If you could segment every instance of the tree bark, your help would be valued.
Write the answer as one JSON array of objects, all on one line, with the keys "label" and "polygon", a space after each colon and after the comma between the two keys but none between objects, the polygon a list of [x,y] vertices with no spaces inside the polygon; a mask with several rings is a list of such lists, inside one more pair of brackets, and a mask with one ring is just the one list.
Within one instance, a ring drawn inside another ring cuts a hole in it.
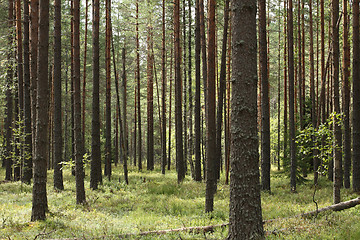
[{"label": "tree bark", "polygon": [[84,148],[82,140],[81,125],[81,105],[80,78],[80,0],[74,0],[74,33],[73,37],[74,63],[74,121],[75,159],[75,166],[76,188],[76,204],[82,204],[86,201],[85,197],[84,180],[85,174],[83,166],[83,158]]},{"label": "tree bark", "polygon": [[215,0],[210,0],[208,13],[209,21],[208,49],[208,62],[207,97],[208,101],[207,114],[208,119],[207,122],[207,153],[206,184],[206,191],[205,208],[205,212],[213,212],[214,197],[215,192],[216,194],[217,180],[217,165],[216,163],[217,159],[216,132],[216,91],[215,58],[216,53],[215,50],[215,7],[216,5]]},{"label": "tree bark", "polygon": [[292,0],[289,0],[288,13],[288,19],[287,23],[288,25],[288,51],[289,85],[289,108],[290,130],[290,148],[291,170],[291,191],[294,192],[296,191],[296,179],[297,165],[296,152],[295,137],[296,139],[295,132],[295,106],[294,99],[295,101],[294,86],[294,51],[293,46],[294,48],[293,35],[293,7]]},{"label": "tree bark", "polygon": [[201,140],[201,136],[200,115],[201,111],[200,104],[201,106],[200,100],[200,96],[201,92],[200,87],[200,79],[201,75],[200,70],[200,55],[201,51],[200,20],[200,10],[199,1],[201,0],[196,0],[195,17],[195,86],[195,106],[194,110],[195,118],[195,181],[201,181],[201,150],[200,146]]},{"label": "tree bark", "polygon": [[105,41],[106,41],[105,51],[106,85],[106,109],[105,113],[106,123],[105,137],[106,135],[105,152],[105,175],[108,176],[109,180],[111,179],[112,169],[111,164],[112,160],[111,129],[111,68],[111,57],[110,50],[111,46],[110,43],[111,33],[110,26],[111,22],[110,18],[111,0],[106,0],[106,37]]},{"label": "tree bark", "polygon": [[162,53],[161,51],[162,57],[162,64],[161,62],[162,68],[162,120],[161,118],[162,124],[162,144],[161,142],[162,150],[162,163],[161,167],[162,171],[162,174],[165,174],[166,164],[166,104],[166,54],[166,50],[165,45],[166,47],[165,23],[165,17],[166,9],[165,0],[162,0]]},{"label": "tree bark", "polygon": [[153,79],[154,77],[153,73],[154,65],[154,57],[152,53],[153,44],[152,35],[152,24],[150,18],[149,22],[147,36],[147,48],[148,53],[147,58],[147,170],[154,170],[154,125],[153,94],[153,89],[154,83]]},{"label": "tree bark", "polygon": [[54,36],[54,80],[53,78],[54,86],[54,127],[53,131],[54,137],[54,188],[61,190],[64,190],[63,182],[62,167],[61,163],[63,160],[63,155],[62,149],[63,145],[62,132],[62,98],[61,93],[62,89],[61,84],[61,25],[61,0],[56,0],[54,4],[55,9]]},{"label": "tree bark", "polygon": [[140,172],[142,169],[142,143],[141,116],[140,93],[140,68],[139,39],[139,31],[138,27],[139,25],[138,20],[139,18],[138,1],[136,3],[136,44],[137,72],[137,112],[138,110],[137,115],[138,124],[137,122],[138,128],[138,139],[137,143],[138,151],[138,168]]},{"label": "tree bark", "polygon": [[24,156],[23,178],[23,182],[30,184],[32,176],[32,138],[31,134],[32,134],[31,124],[35,119],[31,120],[31,104],[30,93],[31,95],[30,88],[30,63],[29,40],[29,4],[28,0],[24,0],[24,39],[23,43],[24,55],[24,127],[25,135]]},{"label": "tree bark", "polygon": [[99,79],[100,75],[99,70],[100,70],[99,65],[99,30],[100,6],[99,0],[93,0],[93,24],[93,34],[92,32],[93,50],[92,56],[93,60],[92,62],[93,70],[93,81],[92,104],[92,159],[91,163],[90,184],[91,189],[97,189],[99,184],[102,180],[101,161],[100,138],[100,123],[99,90]]},{"label": "tree bark", "polygon": [[[259,175],[259,162],[257,128],[257,79],[256,14],[256,1],[252,0],[244,1],[232,1],[233,10],[232,23],[233,30],[232,37],[233,46],[232,57],[233,62],[232,64],[234,73],[243,73],[241,74],[232,74],[232,92],[231,133],[232,138],[231,155],[230,211],[229,221],[229,232],[228,239],[264,239],[264,233],[262,221],[260,192]],[[246,168],[247,172],[241,171]]]},{"label": "tree bark", "polygon": [[174,5],[174,48],[175,70],[175,120],[176,142],[176,165],[178,176],[178,183],[182,182],[185,177],[184,161],[183,154],[183,131],[182,126],[183,128],[182,117],[182,89],[181,66],[181,58],[182,58],[181,54],[180,33],[180,0],[175,0]]},{"label": "tree bark", "polygon": [[87,43],[88,23],[88,0],[86,0],[85,3],[86,8],[85,13],[85,23],[84,50],[83,70],[83,79],[82,98],[82,127],[83,141],[85,147],[85,141],[86,143],[85,137],[86,123],[85,125],[86,101],[86,82],[87,54]]},{"label": "tree bark", "polygon": [[350,180],[351,158],[351,138],[350,115],[350,90],[351,88],[349,79],[350,77],[350,58],[349,35],[349,27],[348,0],[343,0],[343,12],[344,16],[343,29],[343,70],[342,93],[342,99],[344,118],[344,138],[343,142],[344,147],[343,152],[344,150],[344,188],[350,188]]},{"label": "tree bark", "polygon": [[262,190],[270,191],[270,126],[270,117],[269,94],[268,65],[267,47],[266,18],[266,0],[260,0],[259,3],[259,50],[260,66],[261,88],[261,182]]},{"label": "tree bark", "polygon": [[43,220],[46,218],[45,213],[48,209],[46,188],[47,176],[48,145],[48,110],[49,96],[48,65],[49,30],[49,0],[39,0],[39,21],[38,54],[38,70],[37,75],[38,79],[37,90],[37,107],[42,111],[37,111],[36,118],[36,133],[35,156],[33,163],[33,180],[34,178],[32,197],[32,210],[31,221]]},{"label": "tree bark", "polygon": [[359,27],[359,0],[354,0],[353,5],[353,74],[352,75],[353,81],[353,135],[352,133],[353,139],[353,151],[352,155],[353,161],[353,192],[360,192],[360,50]]}]

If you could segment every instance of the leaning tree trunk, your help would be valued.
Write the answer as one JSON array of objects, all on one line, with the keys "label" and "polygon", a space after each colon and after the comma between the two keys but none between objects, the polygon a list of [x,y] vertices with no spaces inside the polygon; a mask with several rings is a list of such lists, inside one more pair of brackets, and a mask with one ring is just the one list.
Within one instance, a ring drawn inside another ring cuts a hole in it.
[{"label": "leaning tree trunk", "polygon": [[232,38],[233,40],[232,65],[234,73],[241,72],[242,74],[233,74],[232,79],[232,93],[231,132],[232,136],[231,159],[230,211],[229,222],[229,232],[228,239],[264,239],[264,233],[262,221],[259,176],[259,165],[257,126],[257,73],[256,20],[256,0],[232,1],[233,12],[232,21],[233,33]]},{"label": "leaning tree trunk", "polygon": [[46,218],[45,213],[48,209],[46,188],[47,176],[48,145],[48,110],[49,96],[48,65],[49,32],[49,0],[40,0],[39,9],[39,31],[38,54],[38,70],[37,74],[38,78],[37,91],[37,107],[42,111],[37,111],[36,118],[36,133],[35,156],[33,163],[33,176],[34,180],[32,198],[32,210],[31,221],[42,220]]}]

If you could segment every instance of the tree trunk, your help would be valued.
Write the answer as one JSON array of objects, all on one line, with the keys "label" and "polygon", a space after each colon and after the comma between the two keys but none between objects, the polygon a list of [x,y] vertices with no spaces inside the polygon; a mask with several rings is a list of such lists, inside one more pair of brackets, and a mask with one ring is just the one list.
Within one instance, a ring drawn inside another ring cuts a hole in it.
[{"label": "tree trunk", "polygon": [[165,174],[166,164],[166,104],[165,106],[166,100],[166,50],[165,45],[166,47],[165,24],[165,17],[166,9],[165,0],[163,0],[162,3],[162,53],[161,51],[162,57],[162,64],[161,62],[162,68],[162,120],[161,118],[162,124],[162,144],[161,142],[162,150],[162,165],[161,163],[162,174]]},{"label": "tree trunk", "polygon": [[261,87],[261,152],[261,182],[262,190],[270,191],[270,118],[269,95],[268,65],[267,46],[266,19],[266,0],[260,0],[259,3],[259,51],[260,65]]},{"label": "tree trunk", "polygon": [[136,3],[136,41],[137,69],[137,116],[138,124],[137,122],[138,128],[138,142],[137,140],[138,148],[138,168],[140,172],[142,169],[142,141],[141,118],[141,114],[140,95],[141,95],[140,88],[140,69],[139,40],[139,31],[138,27],[139,25],[138,20],[139,18],[138,1]]},{"label": "tree trunk", "polygon": [[342,93],[342,99],[344,118],[344,178],[344,188],[350,188],[350,180],[351,158],[351,138],[350,115],[350,90],[351,88],[349,79],[350,77],[350,58],[349,35],[349,25],[348,4],[347,0],[344,0],[343,3],[344,23],[343,21],[343,70]]},{"label": "tree trunk", "polygon": [[123,116],[124,116],[123,120],[124,140],[124,155],[127,159],[129,156],[129,137],[128,130],[127,111],[127,84],[126,65],[126,54],[125,45],[122,49],[122,86],[123,92],[122,96],[123,112]]},{"label": "tree trunk", "polygon": [[32,140],[31,133],[32,135],[31,126],[32,121],[31,116],[31,110],[30,87],[30,65],[29,42],[29,2],[26,0],[24,0],[24,39],[23,43],[24,55],[24,127],[25,135],[24,156],[23,178],[23,182],[30,184],[32,176]]},{"label": "tree trunk", "polygon": [[76,203],[81,204],[85,203],[84,175],[83,160],[84,147],[83,146],[81,128],[81,105],[80,78],[80,0],[74,0],[74,38],[73,42],[74,56],[74,123],[75,157],[75,165],[76,187]]},{"label": "tree trunk", "polygon": [[175,118],[176,140],[176,166],[178,174],[178,183],[182,182],[185,177],[184,161],[183,154],[183,131],[182,126],[183,128],[182,117],[182,89],[181,66],[181,55],[180,32],[180,0],[175,0],[174,5],[174,48],[175,70]]},{"label": "tree trunk", "polygon": [[92,56],[93,60],[92,62],[93,68],[93,81],[92,104],[92,159],[91,163],[90,186],[93,189],[97,189],[99,184],[102,180],[101,162],[100,137],[100,117],[99,94],[99,80],[100,76],[99,59],[99,29],[100,7],[99,0],[93,0],[93,31],[92,35],[93,45],[93,52]]},{"label": "tree trunk", "polygon": [[187,147],[187,134],[188,130],[187,123],[187,74],[187,64],[186,37],[187,37],[186,32],[186,0],[182,0],[182,28],[183,32],[182,36],[183,50],[182,65],[183,63],[183,80],[182,84],[183,98],[183,150],[184,168],[185,174],[187,171],[187,164],[188,160]]},{"label": "tree trunk", "polygon": [[[237,74],[233,74],[232,81],[232,113],[231,132],[232,136],[231,157],[230,209],[229,226],[229,232],[228,239],[264,239],[264,233],[262,221],[259,176],[259,165],[257,126],[257,72],[256,9],[256,1],[236,1],[232,2],[233,11],[232,22],[233,32],[232,36],[233,46],[232,58],[233,62],[233,71],[242,73],[241,75]],[[241,169],[247,169],[246,173]]]},{"label": "tree trunk", "polygon": [[[170,63],[170,86],[169,93],[170,91],[169,98],[169,115],[168,113],[169,119],[169,129],[168,148],[168,157],[167,168],[170,172],[171,164],[171,132],[172,126],[171,122],[172,108],[172,91],[173,73],[173,45],[171,44]],[[174,40],[170,41],[173,42],[173,41]]]},{"label": "tree trunk", "polygon": [[152,25],[151,18],[148,26],[147,47],[148,54],[147,57],[147,170],[154,170],[154,120],[153,113],[154,115],[153,104],[153,90],[154,80],[153,82],[154,57],[152,53],[153,44],[152,35]]},{"label": "tree trunk", "polygon": [[295,106],[294,102],[295,98],[294,93],[294,51],[293,46],[294,48],[293,35],[293,7],[292,0],[289,0],[288,13],[288,22],[287,20],[288,28],[288,57],[289,79],[289,108],[290,130],[290,148],[291,170],[291,191],[294,192],[296,191],[296,182],[297,162],[296,158],[295,131]]},{"label": "tree trunk", "polygon": [[83,70],[83,79],[82,98],[82,127],[83,141],[85,147],[85,141],[86,143],[85,137],[86,123],[85,125],[86,101],[86,74],[87,54],[87,43],[88,23],[88,0],[86,0],[85,3],[86,8],[85,13],[85,24],[84,51]]},{"label": "tree trunk", "polygon": [[112,170],[111,163],[112,159],[111,131],[111,68],[111,62],[110,47],[111,47],[110,43],[111,33],[110,26],[111,22],[110,18],[111,18],[110,14],[111,8],[111,0],[106,0],[106,37],[105,41],[106,41],[105,51],[106,85],[106,109],[105,113],[106,123],[105,137],[106,135],[105,152],[105,175],[108,176],[109,180],[111,179]]},{"label": "tree trunk", "polygon": [[208,117],[207,124],[207,153],[206,184],[206,193],[205,208],[205,212],[212,212],[213,210],[214,195],[216,191],[217,183],[217,172],[216,163],[217,159],[216,138],[216,101],[215,99],[216,93],[215,58],[216,53],[215,48],[215,0],[210,0],[208,13],[209,19],[208,57],[207,94],[208,98],[207,117]]},{"label": "tree trunk", "polygon": [[226,84],[226,61],[228,34],[229,11],[229,0],[226,0],[224,8],[224,29],[223,34],[221,59],[220,80],[220,84],[218,98],[217,110],[216,137],[216,144],[217,148],[216,159],[216,163],[217,179],[221,178],[220,177],[220,170],[222,150],[221,140],[222,138],[222,121],[223,113],[224,99]]},{"label": "tree trunk", "polygon": [[63,145],[62,132],[62,98],[61,93],[62,89],[61,85],[61,0],[56,0],[54,4],[55,9],[54,36],[54,80],[53,78],[54,86],[54,133],[53,131],[54,137],[54,188],[61,190],[64,190],[63,182],[62,167],[61,163],[63,160],[63,155],[62,149]]},{"label": "tree trunk", "polygon": [[360,51],[359,28],[359,0],[354,0],[353,5],[353,75],[353,121],[353,156],[352,154],[353,162],[353,192],[360,192]]},{"label": "tree trunk", "polygon": [[188,55],[189,53],[188,62],[188,91],[189,103],[189,107],[188,111],[189,115],[188,125],[189,125],[188,147],[188,152],[191,169],[192,175],[194,179],[195,177],[195,168],[193,160],[194,149],[193,138],[193,89],[192,84],[193,86],[192,79],[192,14],[191,7],[192,9],[192,4],[191,0],[188,0],[188,26],[189,30],[188,39]]},{"label": "tree trunk", "polygon": [[49,101],[48,74],[48,58],[49,36],[49,0],[40,0],[39,5],[39,25],[38,58],[38,69],[37,77],[38,75],[37,94],[37,107],[42,111],[37,111],[36,118],[36,133],[35,156],[33,163],[33,177],[34,179],[32,197],[32,210],[31,221],[43,220],[46,218],[45,213],[48,209],[47,202],[46,184],[47,180],[47,165],[49,146],[47,142],[48,138],[48,105]]},{"label": "tree trunk", "polygon": [[201,92],[200,87],[200,54],[201,50],[200,21],[200,10],[199,1],[201,0],[196,0],[195,25],[195,85],[196,83],[195,90],[195,106],[194,110],[195,118],[195,177],[194,181],[201,181],[201,150],[200,146],[201,140],[201,131],[200,120],[201,106],[200,108],[201,103],[200,96]]},{"label": "tree trunk", "polygon": [[287,70],[288,66],[288,52],[287,31],[287,6],[288,0],[284,0],[284,7],[285,11],[284,18],[284,50],[283,48],[284,56],[284,106],[284,132],[283,136],[284,140],[283,139],[284,148],[283,152],[284,152],[283,158],[284,160],[288,160],[288,113],[288,74]]}]

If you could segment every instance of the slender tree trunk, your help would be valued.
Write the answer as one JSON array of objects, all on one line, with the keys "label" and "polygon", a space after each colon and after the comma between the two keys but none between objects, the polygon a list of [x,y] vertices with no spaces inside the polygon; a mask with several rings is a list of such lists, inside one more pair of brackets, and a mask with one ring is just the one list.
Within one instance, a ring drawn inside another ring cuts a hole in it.
[{"label": "slender tree trunk", "polygon": [[28,0],[24,0],[24,39],[23,43],[24,55],[24,123],[25,129],[24,127],[25,135],[24,157],[23,178],[23,182],[30,184],[32,176],[32,136],[31,138],[32,131],[31,126],[32,122],[31,115],[30,82],[30,63],[29,40],[29,4]]},{"label": "slender tree trunk", "polygon": [[[333,50],[333,65],[334,69],[333,76],[333,98],[334,110],[336,114],[340,114],[339,83],[339,60],[340,56],[339,43],[339,0],[332,0],[332,17]],[[335,142],[334,157],[334,187],[333,198],[334,204],[341,202],[340,195],[340,189],[342,185],[342,152],[341,148],[342,142],[342,134],[341,125],[335,119],[334,124],[334,138]]]},{"label": "slender tree trunk", "polygon": [[140,64],[139,45],[139,32],[138,27],[139,25],[138,20],[139,16],[138,5],[138,0],[136,3],[136,38],[137,66],[137,107],[138,113],[137,111],[137,116],[138,124],[137,122],[138,128],[138,143],[137,141],[138,147],[138,168],[140,172],[142,169],[142,139],[141,120],[141,114],[140,95],[141,95],[140,88]]},{"label": "slender tree trunk", "polygon": [[176,139],[176,166],[178,174],[178,183],[182,182],[185,177],[184,161],[183,152],[183,131],[182,126],[183,128],[182,117],[182,89],[181,66],[181,58],[182,58],[181,54],[180,33],[180,0],[175,0],[174,5],[174,48],[175,70],[175,117]]},{"label": "slender tree trunk", "polygon": [[31,3],[30,21],[31,25],[31,29],[30,36],[31,34],[30,53],[31,58],[30,69],[30,77],[31,111],[31,119],[33,119],[32,124],[32,157],[35,158],[35,145],[36,123],[35,121],[36,117],[36,109],[37,87],[37,65],[38,43],[38,14],[39,0],[32,0]]},{"label": "slender tree trunk", "polygon": [[[16,0],[16,28],[17,34],[16,32],[17,48],[17,81],[18,79],[17,88],[17,96],[18,102],[15,106],[17,114],[16,117],[17,121],[16,128],[21,129],[23,125],[23,106],[24,102],[23,93],[23,56],[22,29],[21,0]],[[19,147],[16,147],[16,156],[18,157],[17,162],[14,167],[14,180],[16,181],[20,180],[21,176],[21,167],[23,163],[23,152],[20,146],[22,143],[20,137],[16,137],[15,142],[19,143]]]},{"label": "slender tree trunk", "polygon": [[154,115],[153,104],[153,90],[154,82],[153,80],[154,76],[153,72],[154,66],[154,57],[151,51],[153,47],[151,18],[150,18],[148,28],[147,44],[148,50],[147,48],[148,53],[147,58],[147,170],[154,170],[154,120],[153,113]]},{"label": "slender tree trunk", "polygon": [[123,112],[123,116],[124,116],[123,120],[124,140],[124,155],[128,160],[129,154],[129,135],[128,130],[127,111],[127,84],[126,65],[126,52],[125,45],[122,49],[122,86],[123,92],[122,96]]},{"label": "slender tree trunk", "polygon": [[[262,221],[259,176],[259,165],[257,126],[257,113],[256,109],[257,95],[257,77],[256,18],[256,1],[234,1],[232,6],[234,10],[232,19],[233,33],[233,52],[232,56],[234,72],[240,72],[244,74],[233,74],[232,81],[232,121],[231,125],[232,129],[231,166],[230,204],[229,231],[228,239],[263,239],[264,231]],[[241,170],[247,168],[246,172]]]},{"label": "slender tree trunk", "polygon": [[84,47],[84,51],[83,70],[83,79],[82,98],[82,127],[83,141],[84,146],[86,141],[85,138],[85,134],[86,126],[85,122],[86,104],[86,75],[87,55],[87,43],[88,23],[88,0],[86,0],[85,3],[86,7],[85,12],[85,28]]},{"label": "slender tree trunk", "polygon": [[[169,119],[169,129],[168,148],[168,159],[167,168],[170,172],[171,164],[171,132],[172,126],[171,122],[172,110],[172,91],[173,73],[173,45],[171,44],[170,63],[170,86],[169,93],[170,91],[169,98],[169,115],[168,113]],[[174,40],[170,41],[173,42],[173,41]]]},{"label": "slender tree trunk", "polygon": [[191,12],[192,5],[192,1],[188,0],[188,33],[189,31],[188,38],[188,55],[189,53],[188,62],[188,87],[189,107],[189,111],[188,109],[189,117],[188,124],[189,128],[188,147],[188,152],[191,169],[192,175],[194,179],[195,177],[195,168],[193,160],[194,149],[193,138],[193,113],[194,115],[193,108],[193,98],[192,67],[192,10]]},{"label": "slender tree trunk", "polygon": [[195,115],[195,181],[201,181],[201,147],[200,149],[201,143],[201,132],[200,119],[201,109],[200,96],[201,92],[200,87],[200,54],[201,50],[200,21],[200,10],[199,1],[201,0],[196,0],[195,25],[195,85],[196,83],[195,90],[195,107],[194,111]]},{"label": "slender tree trunk", "polygon": [[353,135],[353,156],[352,154],[353,162],[353,192],[360,192],[360,50],[359,27],[359,0],[354,0],[353,5],[353,75],[353,132],[352,137]]},{"label": "slender tree trunk", "polygon": [[166,43],[165,26],[166,28],[165,21],[165,17],[166,9],[165,0],[163,0],[162,3],[162,53],[161,51],[162,57],[162,64],[161,62],[162,68],[162,120],[161,118],[162,124],[162,144],[161,142],[162,150],[162,163],[161,167],[162,171],[162,174],[165,174],[166,164],[166,104],[165,106],[166,100],[166,49]]},{"label": "slender tree trunk", "polygon": [[[138,165],[137,164],[137,158],[136,160],[137,154],[137,96],[138,92],[137,90],[137,86],[135,83],[134,94],[134,127],[134,159],[133,158],[134,166]],[[137,82],[137,69],[135,72],[135,79]]]},{"label": "slender tree trunk", "polygon": [[217,183],[217,172],[216,163],[217,159],[216,132],[216,92],[215,57],[215,9],[216,5],[215,0],[210,0],[208,13],[209,21],[208,56],[208,65],[207,94],[208,98],[207,117],[208,117],[207,124],[207,153],[206,189],[205,212],[212,212],[213,210],[214,195],[216,191]]},{"label": "slender tree trunk", "polygon": [[281,145],[280,141],[281,123],[280,119],[281,115],[281,83],[280,85],[281,79],[281,1],[279,1],[278,10],[279,17],[278,22],[278,102],[277,111],[278,109],[277,116],[278,114],[277,139],[278,142],[277,147],[277,168],[279,172],[280,170],[281,165],[280,163],[280,159]]},{"label": "slender tree trunk", "polygon": [[47,202],[46,184],[47,180],[47,169],[48,151],[49,151],[47,142],[48,136],[48,104],[49,100],[48,75],[48,58],[49,36],[49,0],[40,0],[39,5],[39,25],[38,58],[38,69],[37,77],[38,75],[37,94],[37,107],[42,111],[37,111],[36,118],[36,133],[35,156],[33,163],[33,177],[34,179],[32,197],[32,210],[31,221],[43,220],[46,218],[45,213],[48,209]]},{"label": "slender tree trunk", "polygon": [[[314,38],[313,33],[313,24],[312,1],[314,0],[310,0],[309,3],[310,27],[309,32],[310,30],[310,50],[309,54],[310,66],[310,92],[311,104],[311,114],[312,126],[315,128],[317,125],[316,116],[316,99],[315,92],[314,61],[313,38]],[[318,179],[318,175],[319,159],[315,156],[317,152],[314,150],[312,154],[313,154],[314,185],[315,184],[317,184]],[[315,145],[315,142],[311,143]]]},{"label": "slender tree trunk", "polygon": [[106,138],[105,149],[105,175],[108,176],[109,180],[111,179],[112,169],[111,164],[112,156],[111,151],[112,153],[111,136],[111,68],[111,59],[110,50],[111,44],[110,46],[111,30],[110,31],[111,18],[110,14],[111,8],[111,0],[107,0],[106,3],[106,40],[105,38],[106,43],[105,50],[106,84],[106,109],[105,113],[106,117],[106,129],[105,134]]},{"label": "slender tree trunk", "polygon": [[80,0],[74,0],[74,38],[73,42],[74,56],[74,119],[75,153],[75,162],[76,184],[76,203],[81,204],[85,203],[84,175],[83,160],[84,147],[83,146],[81,128],[81,112],[80,73]]},{"label": "slender tree trunk", "polygon": [[269,95],[268,66],[267,48],[266,17],[266,0],[260,0],[259,3],[259,51],[260,65],[261,87],[261,151],[261,182],[262,190],[270,191],[270,118]]},{"label": "slender tree trunk", "polygon": [[183,147],[184,151],[183,156],[184,160],[185,174],[187,171],[187,164],[188,160],[187,149],[187,135],[188,131],[187,122],[187,73],[187,65],[186,36],[187,38],[186,31],[186,0],[182,0],[182,25],[183,35],[182,33],[183,53],[182,61],[183,67],[183,80],[182,84],[183,98]]},{"label": "slender tree trunk", "polygon": [[289,0],[288,13],[288,22],[287,20],[288,28],[288,57],[289,79],[289,108],[290,130],[290,148],[291,170],[291,191],[294,192],[296,191],[296,174],[297,164],[296,156],[295,133],[295,106],[294,102],[295,98],[294,93],[294,52],[293,45],[294,47],[293,36],[293,7],[292,0]]},{"label": "slender tree trunk", "polygon": [[288,34],[287,29],[287,6],[288,0],[284,0],[284,7],[285,11],[284,18],[284,154],[283,158],[288,161],[288,142],[289,144],[288,137],[288,70],[288,45],[287,38]]},{"label": "slender tree trunk", "polygon": [[351,88],[349,79],[350,77],[350,58],[349,35],[349,25],[348,4],[347,0],[343,0],[343,12],[344,16],[343,29],[343,70],[342,93],[342,99],[344,118],[344,178],[344,188],[350,188],[350,180],[351,158],[351,138],[350,115],[350,90]]},{"label": "slender tree trunk", "polygon": [[100,76],[99,55],[99,28],[100,10],[100,6],[99,0],[93,0],[93,30],[92,36],[93,46],[93,52],[92,56],[93,60],[92,62],[93,72],[93,77],[92,108],[92,154],[91,152],[92,158],[91,165],[90,186],[93,189],[97,189],[100,182],[102,182],[101,160],[100,139],[100,117],[99,94],[99,80]]},{"label": "slender tree trunk", "polygon": [[54,85],[53,89],[54,89],[54,136],[54,188],[61,190],[64,190],[63,181],[62,168],[61,163],[63,160],[63,154],[62,147],[63,149],[62,128],[62,98],[61,93],[62,89],[61,84],[61,25],[61,0],[56,0],[54,4],[55,9],[54,36],[54,80],[53,78]]},{"label": "slender tree trunk", "polygon": [[12,47],[13,43],[13,18],[14,0],[9,0],[8,5],[8,25],[9,31],[8,44],[9,50],[8,48],[7,65],[8,63],[7,70],[6,95],[6,118],[5,122],[6,138],[6,156],[5,165],[6,171],[5,176],[5,180],[12,180],[12,151],[11,141],[12,137],[12,132],[13,110],[13,98],[12,94],[13,76],[13,51]]},{"label": "slender tree trunk", "polygon": [[222,135],[221,137],[222,131],[222,120],[223,114],[224,98],[226,87],[226,61],[228,34],[229,11],[229,0],[226,0],[224,8],[224,29],[223,34],[221,59],[220,80],[220,84],[218,98],[217,111],[216,136],[216,147],[217,145],[216,161],[217,179],[221,178],[220,177],[220,166],[221,162],[220,161],[222,153],[222,147],[221,143]]},{"label": "slender tree trunk", "polygon": [[231,139],[230,130],[230,107],[231,109],[230,102],[230,98],[231,78],[231,45],[232,27],[231,22],[230,20],[229,27],[228,50],[227,71],[227,87],[226,92],[227,90],[226,98],[227,104],[226,113],[225,138],[225,149],[226,155],[225,153],[226,171],[226,175],[225,184],[229,184],[230,161],[230,148],[231,142],[230,144]]}]

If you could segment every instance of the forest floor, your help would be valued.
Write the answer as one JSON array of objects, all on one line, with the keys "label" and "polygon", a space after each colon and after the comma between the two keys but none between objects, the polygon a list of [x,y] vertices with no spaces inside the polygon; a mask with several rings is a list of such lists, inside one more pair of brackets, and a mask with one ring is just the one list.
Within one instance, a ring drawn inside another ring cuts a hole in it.
[{"label": "forest floor", "polygon": [[[121,238],[134,239],[224,239],[227,235],[227,227],[220,227],[211,232],[198,234],[194,232],[175,232],[162,235],[151,235],[141,236],[136,234],[146,231],[170,229],[197,226],[204,226],[228,223],[229,188],[221,178],[215,198],[214,210],[213,214],[204,214],[205,184],[194,182],[189,175],[182,184],[178,185],[175,171],[167,172],[165,176],[161,174],[160,170],[139,172],[134,168],[130,167],[128,186],[123,183],[122,168],[115,166],[111,182],[106,177],[98,190],[94,191],[89,189],[89,169],[86,170],[86,177],[85,184],[88,204],[81,206],[75,204],[75,180],[68,169],[64,169],[64,182],[65,190],[60,192],[53,189],[52,172],[49,170],[47,187],[49,210],[46,221],[31,222],[31,199],[32,187],[18,182],[0,182],[0,239],[53,239],[57,238],[82,239],[117,239]],[[268,234],[266,239],[360,239],[360,206],[352,208],[339,212],[328,212],[320,214],[315,218],[293,217],[304,212],[315,210],[313,199],[314,188],[310,174],[308,180],[298,186],[297,193],[290,193],[289,178],[281,171],[273,170],[271,179],[272,193],[262,193],[263,220],[276,219],[265,224],[264,227]],[[317,188],[315,198],[320,208],[332,204],[332,184],[322,177]],[[342,189],[342,201],[358,197],[351,190]],[[5,173],[1,168],[0,173],[0,179],[4,179]],[[125,234],[135,234],[130,236]]]}]

